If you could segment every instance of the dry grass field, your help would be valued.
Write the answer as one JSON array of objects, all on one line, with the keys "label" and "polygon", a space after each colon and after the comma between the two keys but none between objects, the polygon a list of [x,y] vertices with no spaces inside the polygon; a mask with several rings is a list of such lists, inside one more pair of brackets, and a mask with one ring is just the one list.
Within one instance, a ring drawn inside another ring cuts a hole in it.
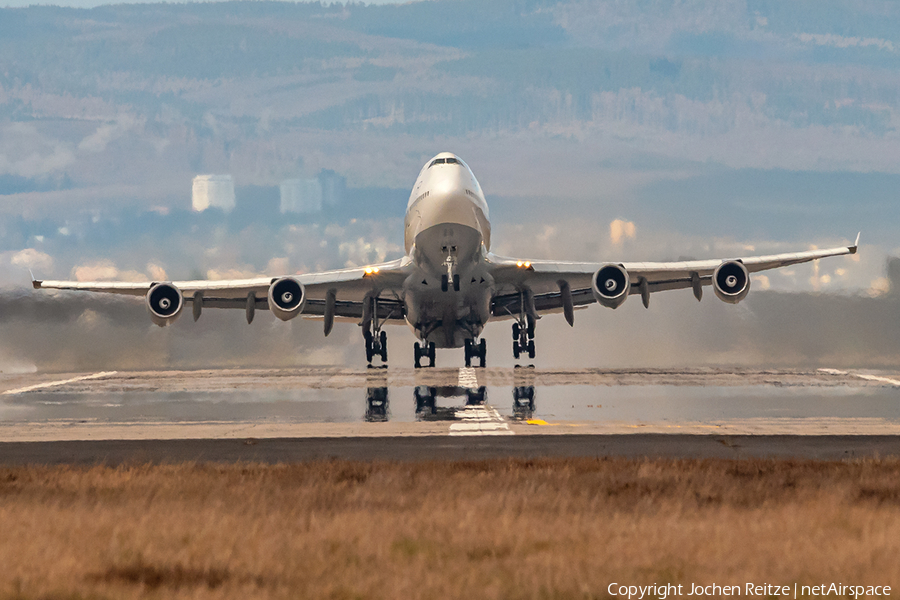
[{"label": "dry grass field", "polygon": [[835,582],[900,586],[900,462],[876,460],[846,463],[701,460],[550,459],[530,461],[363,463],[336,461],[286,465],[193,465],[0,469],[0,600],[134,598],[466,598],[606,598],[609,583],[817,584]]}]

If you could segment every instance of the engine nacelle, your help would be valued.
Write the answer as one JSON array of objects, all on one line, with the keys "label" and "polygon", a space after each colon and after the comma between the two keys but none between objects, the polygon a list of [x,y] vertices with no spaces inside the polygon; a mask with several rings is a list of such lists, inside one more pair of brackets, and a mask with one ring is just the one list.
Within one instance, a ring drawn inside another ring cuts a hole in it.
[{"label": "engine nacelle", "polygon": [[270,310],[279,320],[286,321],[294,318],[302,313],[306,302],[305,289],[302,283],[291,277],[285,277],[275,280],[270,286],[268,292],[268,305]]},{"label": "engine nacelle", "polygon": [[736,304],[742,300],[748,295],[750,288],[750,276],[749,272],[744,264],[738,261],[726,261],[719,265],[713,273],[713,286],[716,296],[721,300],[727,303]]},{"label": "engine nacelle", "polygon": [[592,279],[592,292],[597,302],[603,306],[614,309],[622,305],[630,293],[630,278],[625,268],[620,265],[609,264],[600,268],[594,275]]},{"label": "engine nacelle", "polygon": [[152,322],[161,327],[164,327],[173,322],[180,316],[184,305],[184,301],[182,293],[177,287],[170,283],[157,283],[150,288],[145,298],[145,303],[150,314]]}]

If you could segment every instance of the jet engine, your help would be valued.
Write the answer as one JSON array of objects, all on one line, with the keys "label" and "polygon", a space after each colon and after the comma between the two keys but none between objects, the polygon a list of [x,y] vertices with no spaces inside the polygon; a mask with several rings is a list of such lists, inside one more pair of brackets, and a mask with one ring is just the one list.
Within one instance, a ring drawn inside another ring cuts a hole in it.
[{"label": "jet engine", "polygon": [[620,265],[609,264],[600,268],[594,275],[592,281],[592,292],[597,302],[603,306],[614,309],[622,305],[630,294],[630,278],[625,268]]},{"label": "jet engine", "polygon": [[716,296],[721,300],[727,303],[736,304],[742,300],[748,295],[750,287],[750,276],[748,271],[744,264],[738,261],[726,261],[719,265],[713,273],[713,286]]},{"label": "jet engine", "polygon": [[268,292],[268,307],[279,320],[286,321],[292,319],[301,314],[306,302],[305,290],[303,284],[291,277],[286,277],[275,280],[270,286]]},{"label": "jet engine", "polygon": [[150,288],[145,298],[145,302],[153,322],[160,327],[164,327],[173,322],[178,318],[183,308],[184,304],[182,293],[177,287],[170,283],[157,283]]}]

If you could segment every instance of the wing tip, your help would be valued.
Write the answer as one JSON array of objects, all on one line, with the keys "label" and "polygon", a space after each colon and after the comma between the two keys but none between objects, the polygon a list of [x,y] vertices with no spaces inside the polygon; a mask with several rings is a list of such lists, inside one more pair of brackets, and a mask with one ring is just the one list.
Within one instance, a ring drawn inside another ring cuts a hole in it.
[{"label": "wing tip", "polygon": [[858,252],[858,248],[861,235],[861,232],[859,232],[853,245],[848,248],[851,254],[855,254]]},{"label": "wing tip", "polygon": [[29,268],[29,271],[31,278],[32,285],[34,289],[40,289],[42,285],[43,281],[41,280],[37,280],[34,275],[33,271]]}]

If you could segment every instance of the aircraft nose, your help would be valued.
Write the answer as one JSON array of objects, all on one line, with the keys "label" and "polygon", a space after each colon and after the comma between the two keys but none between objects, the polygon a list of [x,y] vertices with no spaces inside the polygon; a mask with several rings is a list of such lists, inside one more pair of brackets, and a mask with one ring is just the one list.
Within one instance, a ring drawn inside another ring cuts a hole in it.
[{"label": "aircraft nose", "polygon": [[453,170],[445,176],[443,173],[441,179],[434,184],[433,193],[448,196],[452,196],[460,192],[464,193],[466,185],[466,181],[459,167],[444,167]]}]

